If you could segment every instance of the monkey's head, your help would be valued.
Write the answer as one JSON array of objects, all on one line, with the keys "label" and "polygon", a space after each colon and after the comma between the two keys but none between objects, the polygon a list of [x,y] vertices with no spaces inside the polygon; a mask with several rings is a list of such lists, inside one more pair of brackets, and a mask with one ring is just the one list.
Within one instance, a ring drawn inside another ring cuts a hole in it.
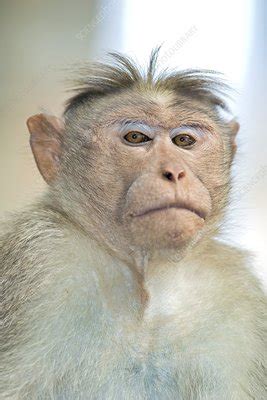
[{"label": "monkey's head", "polygon": [[128,59],[120,55],[113,55],[113,64],[96,64],[84,67],[76,86],[77,94],[68,102],[63,121],[55,117],[41,114],[29,118],[28,125],[31,135],[31,145],[39,170],[50,187],[50,195],[54,203],[85,231],[111,248],[131,254],[131,250],[153,253],[157,250],[171,252],[186,248],[191,244],[216,229],[223,214],[228,195],[230,168],[235,150],[235,137],[239,125],[234,121],[226,122],[220,110],[226,107],[220,94],[227,88],[213,72],[189,70],[170,74],[166,73],[158,75],[155,71],[157,52],[153,52],[146,74],[141,74],[136,66]]}]

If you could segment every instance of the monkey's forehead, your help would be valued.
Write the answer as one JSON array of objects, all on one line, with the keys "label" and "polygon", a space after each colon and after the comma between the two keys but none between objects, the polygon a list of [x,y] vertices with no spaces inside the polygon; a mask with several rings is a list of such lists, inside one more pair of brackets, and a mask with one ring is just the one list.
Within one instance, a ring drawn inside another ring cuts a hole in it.
[{"label": "monkey's forehead", "polygon": [[143,93],[135,92],[129,92],[120,94],[107,96],[98,100],[84,104],[77,116],[82,120],[81,122],[88,126],[96,127],[106,126],[122,122],[127,120],[132,121],[141,121],[152,126],[161,126],[170,129],[174,128],[179,125],[187,123],[204,123],[212,128],[216,128],[218,121],[217,115],[212,108],[201,102],[193,99],[171,93],[159,93],[147,92]]}]

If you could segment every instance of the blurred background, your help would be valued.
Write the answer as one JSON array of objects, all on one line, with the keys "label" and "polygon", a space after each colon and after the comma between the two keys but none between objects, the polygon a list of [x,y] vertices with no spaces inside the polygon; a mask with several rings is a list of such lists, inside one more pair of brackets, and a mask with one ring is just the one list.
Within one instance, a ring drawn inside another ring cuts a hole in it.
[{"label": "blurred background", "polygon": [[167,0],[161,1],[145,0],[0,0],[0,36],[1,50],[0,79],[1,83],[0,98],[0,216],[23,206],[31,201],[43,191],[45,186],[35,166],[28,143],[28,134],[25,122],[30,115],[41,112],[49,112],[59,116],[63,112],[64,101],[69,97],[64,80],[68,75],[67,68],[78,61],[99,59],[108,51],[121,51],[137,59],[139,63],[146,64],[152,48],[159,44],[163,45],[161,52],[161,66],[173,68],[206,68],[221,71],[237,91],[232,105],[233,115],[237,116],[241,126],[238,140],[239,148],[233,171],[234,186],[232,206],[229,215],[231,222],[226,230],[230,242],[255,251],[255,269],[267,288],[267,146],[265,142],[267,138],[264,118],[266,111],[266,75],[267,67],[266,44],[266,2],[262,0],[226,0],[222,1],[202,0]]}]

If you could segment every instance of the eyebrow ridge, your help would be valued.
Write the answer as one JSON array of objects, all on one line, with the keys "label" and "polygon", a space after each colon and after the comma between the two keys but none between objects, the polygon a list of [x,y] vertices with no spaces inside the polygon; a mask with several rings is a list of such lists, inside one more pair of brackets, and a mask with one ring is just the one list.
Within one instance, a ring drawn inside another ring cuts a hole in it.
[{"label": "eyebrow ridge", "polygon": [[106,126],[110,126],[114,125],[119,124],[121,125],[121,129],[126,128],[131,125],[142,125],[147,128],[151,129],[155,128],[157,129],[162,128],[171,131],[181,128],[191,127],[192,128],[197,128],[211,132],[213,132],[214,129],[209,124],[195,121],[192,121],[184,122],[177,126],[172,128],[166,128],[164,125],[160,124],[154,125],[156,124],[151,124],[148,122],[144,120],[140,119],[132,119],[129,118],[125,119],[120,119],[114,120],[107,122]]}]

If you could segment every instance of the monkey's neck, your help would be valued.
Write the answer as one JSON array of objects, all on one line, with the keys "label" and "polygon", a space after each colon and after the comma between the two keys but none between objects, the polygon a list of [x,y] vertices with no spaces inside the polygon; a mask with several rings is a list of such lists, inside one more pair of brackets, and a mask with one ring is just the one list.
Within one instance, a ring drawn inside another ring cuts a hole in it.
[{"label": "monkey's neck", "polygon": [[[85,264],[88,263],[88,272],[95,268],[96,274],[100,274],[103,281],[111,287],[111,294],[114,298],[113,305],[117,302],[118,295],[115,294],[120,292],[123,296],[128,297],[127,301],[130,303],[130,296],[133,302],[139,303],[141,312],[144,312],[151,299],[151,283],[159,281],[173,270],[181,268],[190,258],[197,258],[196,251],[200,253],[207,242],[207,236],[203,244],[198,243],[196,249],[192,245],[188,249],[168,251],[168,250],[151,253],[137,249],[127,249],[126,246],[119,248],[111,245],[98,236],[85,231],[84,229],[68,218],[66,214],[59,209],[54,209],[54,212],[60,213],[62,218],[64,217],[69,230],[73,233],[73,238],[79,242],[74,248],[81,248],[80,243],[87,254]],[[126,290],[127,287],[132,287],[131,291]]]}]

